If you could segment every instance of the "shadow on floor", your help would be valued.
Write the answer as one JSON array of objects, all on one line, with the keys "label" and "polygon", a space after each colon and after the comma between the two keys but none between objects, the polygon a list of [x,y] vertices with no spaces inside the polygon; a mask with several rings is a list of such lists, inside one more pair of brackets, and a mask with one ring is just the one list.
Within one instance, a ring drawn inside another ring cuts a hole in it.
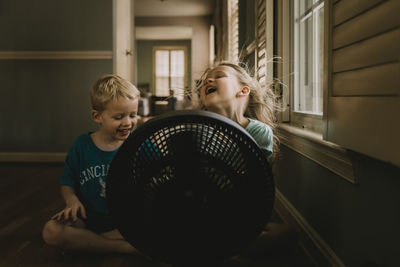
[{"label": "shadow on floor", "polygon": [[[143,257],[134,255],[82,253],[65,253],[61,250],[45,245],[41,237],[41,230],[45,222],[63,206],[58,182],[63,168],[63,164],[44,164],[0,163],[0,214],[2,214],[0,218],[0,266],[97,266],[124,266],[163,267],[169,265],[149,260]],[[207,266],[235,267],[243,267],[274,266],[278,267],[291,266],[313,266],[308,260],[297,244],[297,238],[286,226],[282,225],[279,217],[274,213],[271,220],[271,245],[269,251],[263,251],[258,255],[252,255],[248,257],[235,258],[218,264],[214,263],[207,264]],[[186,265],[189,266],[196,266],[196,259]]]}]

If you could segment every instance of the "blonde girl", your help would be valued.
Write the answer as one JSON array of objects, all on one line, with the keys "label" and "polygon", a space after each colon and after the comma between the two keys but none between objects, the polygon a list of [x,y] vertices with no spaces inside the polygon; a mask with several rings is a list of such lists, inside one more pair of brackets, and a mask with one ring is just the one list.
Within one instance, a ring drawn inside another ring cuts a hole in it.
[{"label": "blonde girl", "polygon": [[202,77],[202,81],[197,89],[197,93],[199,102],[194,104],[198,108],[214,112],[227,117],[236,122],[246,129],[255,140],[262,150],[266,152],[267,157],[277,153],[278,147],[278,141],[276,137],[273,133],[276,125],[275,112],[277,105],[275,101],[274,94],[270,88],[262,88],[256,79],[251,77],[245,69],[236,64],[224,62],[212,68],[206,70]]}]

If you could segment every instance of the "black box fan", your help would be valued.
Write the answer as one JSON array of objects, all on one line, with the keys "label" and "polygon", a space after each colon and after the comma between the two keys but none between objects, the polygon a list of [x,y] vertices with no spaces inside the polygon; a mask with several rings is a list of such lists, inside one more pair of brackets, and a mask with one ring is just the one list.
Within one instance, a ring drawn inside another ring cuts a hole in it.
[{"label": "black box fan", "polygon": [[127,241],[144,254],[163,262],[182,265],[186,262],[210,262],[224,260],[236,254],[257,238],[269,219],[272,210],[274,198],[274,183],[272,173],[266,157],[249,134],[238,124],[220,115],[205,111],[176,111],[159,116],[150,120],[136,129],[120,148],[113,161],[108,174],[106,191],[109,210],[116,222],[118,228]]}]

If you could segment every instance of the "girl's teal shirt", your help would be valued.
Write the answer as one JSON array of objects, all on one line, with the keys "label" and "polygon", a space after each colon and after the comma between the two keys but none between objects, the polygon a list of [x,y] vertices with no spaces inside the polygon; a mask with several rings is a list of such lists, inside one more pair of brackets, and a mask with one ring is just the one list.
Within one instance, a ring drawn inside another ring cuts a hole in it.
[{"label": "girl's teal shirt", "polygon": [[261,149],[266,152],[266,155],[269,156],[273,153],[273,132],[271,128],[266,124],[262,122],[252,119],[248,118],[250,122],[249,123],[245,129],[255,140]]}]

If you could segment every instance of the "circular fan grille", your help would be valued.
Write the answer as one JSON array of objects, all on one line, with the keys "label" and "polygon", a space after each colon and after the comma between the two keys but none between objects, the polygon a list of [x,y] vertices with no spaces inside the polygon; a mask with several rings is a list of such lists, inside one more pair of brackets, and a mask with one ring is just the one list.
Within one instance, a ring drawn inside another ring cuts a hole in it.
[{"label": "circular fan grille", "polygon": [[258,236],[268,220],[272,209],[274,196],[274,187],[272,174],[265,156],[250,135],[237,124],[220,115],[204,111],[178,111],[152,119],[137,129],[120,148],[111,165],[107,180],[107,200],[110,212],[115,219],[122,235],[135,247],[145,254],[168,263],[181,263],[189,260],[206,261],[220,260],[236,254]]}]

